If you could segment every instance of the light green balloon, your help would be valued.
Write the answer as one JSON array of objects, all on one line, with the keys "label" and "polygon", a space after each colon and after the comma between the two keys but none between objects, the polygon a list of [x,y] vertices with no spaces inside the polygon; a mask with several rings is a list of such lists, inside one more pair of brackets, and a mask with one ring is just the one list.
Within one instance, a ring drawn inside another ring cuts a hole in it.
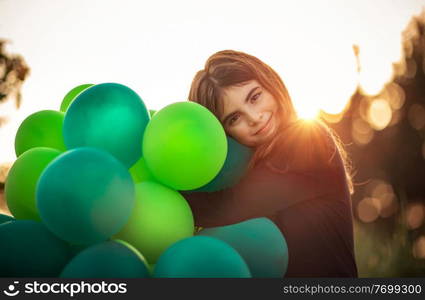
[{"label": "light green balloon", "polygon": [[163,251],[172,244],[186,237],[193,236],[194,228],[194,222],[191,210],[186,200],[177,192],[158,183],[149,181],[147,181],[136,184],[136,202],[129,220],[122,230],[114,237],[125,241],[129,243],[139,250],[147,260],[149,264],[154,264]]},{"label": "light green balloon", "polygon": [[141,157],[136,163],[136,164],[132,166],[129,170],[130,173],[134,182],[137,183],[145,181],[155,181],[155,179],[147,167],[146,164],[145,160]]},{"label": "light green balloon", "polygon": [[177,190],[190,190],[198,188],[208,183],[218,174],[224,163],[227,153],[227,142],[224,130],[217,118],[206,108],[196,103],[187,101],[188,102],[179,102],[169,105],[157,112],[148,124],[145,131],[143,142],[143,156],[149,169],[158,181]]},{"label": "light green balloon", "polygon": [[39,213],[36,207],[36,185],[41,174],[49,163],[61,154],[60,150],[44,147],[37,147],[29,150],[22,154],[14,163],[8,175],[5,185],[5,197],[10,211],[16,219],[25,219],[39,221],[41,220]]},{"label": "light green balloon", "polygon": [[48,110],[43,110],[30,115],[22,123],[18,129],[15,139],[15,152],[17,157],[29,149],[36,147],[47,147],[56,149],[62,152],[66,151],[66,149],[62,132],[64,117],[64,113],[58,111]]},{"label": "light green balloon", "polygon": [[74,100],[81,92],[94,85],[95,84],[83,84],[78,86],[77,86],[72,89],[67,93],[63,99],[60,107],[60,111],[62,112],[66,112],[66,111],[70,105]]}]

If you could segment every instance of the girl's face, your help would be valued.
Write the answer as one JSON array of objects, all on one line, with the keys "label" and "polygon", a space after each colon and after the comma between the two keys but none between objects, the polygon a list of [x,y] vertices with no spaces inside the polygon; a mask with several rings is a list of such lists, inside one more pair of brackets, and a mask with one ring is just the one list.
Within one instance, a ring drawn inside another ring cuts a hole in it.
[{"label": "girl's face", "polygon": [[277,118],[278,105],[276,99],[255,80],[251,80],[240,86],[232,86],[224,89],[222,98],[224,109],[220,119],[227,134],[231,136],[242,144],[251,147],[256,147],[267,141],[274,136],[278,127],[278,116]]}]

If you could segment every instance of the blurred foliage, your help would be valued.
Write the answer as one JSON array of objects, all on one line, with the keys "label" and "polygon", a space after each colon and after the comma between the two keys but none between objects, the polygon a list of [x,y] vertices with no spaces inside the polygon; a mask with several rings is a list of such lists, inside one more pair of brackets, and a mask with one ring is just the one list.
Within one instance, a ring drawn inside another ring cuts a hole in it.
[{"label": "blurred foliage", "polygon": [[[410,23],[403,33],[403,57],[400,62],[393,65],[394,77],[392,81],[387,83],[378,95],[366,95],[359,86],[348,107],[340,116],[322,113],[321,117],[335,130],[345,144],[355,169],[355,192],[352,198],[355,224],[356,255],[360,277],[406,277],[425,276],[425,102],[425,11],[421,15],[413,17]],[[355,46],[357,56],[361,49]]]},{"label": "blurred foliage", "polygon": [[[29,68],[22,56],[14,54],[7,53],[6,48],[7,41],[0,38],[0,103],[7,101],[14,101],[17,109],[19,108],[21,103],[21,92],[20,92],[22,84],[29,74]],[[0,213],[10,214],[6,206],[3,195],[4,183],[7,173],[10,168],[9,164],[4,165],[0,165]],[[2,114],[0,117],[0,127],[7,121],[7,116]]]},{"label": "blurred foliage", "polygon": [[[16,107],[19,108],[21,103],[21,95],[20,90],[22,84],[28,75],[29,73],[29,68],[22,57],[23,56],[17,55],[13,55],[6,52],[5,48],[7,41],[0,39],[0,102],[8,101],[11,97],[15,101]],[[0,118],[0,126],[5,122],[4,118]]]}]

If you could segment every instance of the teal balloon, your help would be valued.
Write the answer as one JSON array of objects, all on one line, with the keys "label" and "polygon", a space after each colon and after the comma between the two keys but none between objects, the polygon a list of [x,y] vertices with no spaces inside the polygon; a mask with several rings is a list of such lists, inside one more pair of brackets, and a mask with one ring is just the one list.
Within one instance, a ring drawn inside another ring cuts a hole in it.
[{"label": "teal balloon", "polygon": [[272,221],[267,218],[257,218],[235,224],[226,226],[202,229],[196,235],[213,237],[222,240],[237,250],[247,263],[254,278],[263,277],[283,278],[286,273],[288,265],[288,249],[286,241],[283,235],[277,226]]},{"label": "teal balloon", "polygon": [[247,278],[251,277],[250,270],[245,262],[238,252],[226,243],[218,239],[204,236],[196,236],[181,240],[171,246],[161,255],[154,268],[154,277],[161,278]]},{"label": "teal balloon", "polygon": [[115,234],[125,225],[131,213],[135,200],[134,184],[128,171],[121,163],[108,153],[98,149],[86,147],[82,147],[68,151],[60,155],[48,165],[41,175],[37,185],[36,198],[38,211],[43,222],[56,235],[72,244],[90,244],[103,241]]},{"label": "teal balloon", "polygon": [[59,239],[46,228],[42,223],[30,220],[17,220],[12,222],[8,222],[0,225],[0,277],[57,277],[60,273],[71,257],[71,252],[67,243]]},{"label": "teal balloon", "polygon": [[226,159],[223,166],[215,178],[210,182],[204,186],[193,191],[212,192],[222,190],[231,187],[237,183],[238,183],[245,173],[253,153],[252,149],[241,144],[236,141],[231,137],[227,136],[227,140],[228,148]]},{"label": "teal balloon", "polygon": [[93,246],[95,244],[87,244],[83,245],[79,244],[69,244],[69,245],[71,249],[72,255],[73,257],[80,253],[81,252],[89,247]]},{"label": "teal balloon", "polygon": [[66,111],[70,105],[81,92],[94,85],[95,84],[84,84],[77,86],[72,89],[67,93],[63,99],[60,107],[60,111],[65,112],[67,112]]},{"label": "teal balloon", "polygon": [[1,214],[0,215],[0,225],[7,222],[12,221],[16,220],[12,217],[7,215]]},{"label": "teal balloon", "polygon": [[151,277],[149,268],[143,256],[134,248],[125,242],[117,241],[107,241],[87,248],[74,257],[64,268],[60,276],[64,278],[146,278]]},{"label": "teal balloon", "polygon": [[137,160],[141,157],[141,148],[142,140],[145,128],[149,120],[149,115],[146,107],[141,98],[131,89],[123,85],[115,83],[104,83],[90,87],[77,96],[68,109],[65,115],[63,129],[65,145],[69,149],[86,146],[98,148],[102,149],[110,153],[124,164],[128,168],[135,164]]}]

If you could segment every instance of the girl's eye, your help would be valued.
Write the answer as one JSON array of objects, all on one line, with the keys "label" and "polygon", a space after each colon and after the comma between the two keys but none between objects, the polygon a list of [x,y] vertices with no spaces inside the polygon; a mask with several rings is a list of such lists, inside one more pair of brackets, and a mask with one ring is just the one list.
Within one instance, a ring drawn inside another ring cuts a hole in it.
[{"label": "girl's eye", "polygon": [[251,97],[251,102],[256,102],[259,98],[261,94],[261,92],[260,92],[256,94]]},{"label": "girl's eye", "polygon": [[229,124],[232,125],[238,120],[240,116],[237,114],[233,115],[229,120]]}]

